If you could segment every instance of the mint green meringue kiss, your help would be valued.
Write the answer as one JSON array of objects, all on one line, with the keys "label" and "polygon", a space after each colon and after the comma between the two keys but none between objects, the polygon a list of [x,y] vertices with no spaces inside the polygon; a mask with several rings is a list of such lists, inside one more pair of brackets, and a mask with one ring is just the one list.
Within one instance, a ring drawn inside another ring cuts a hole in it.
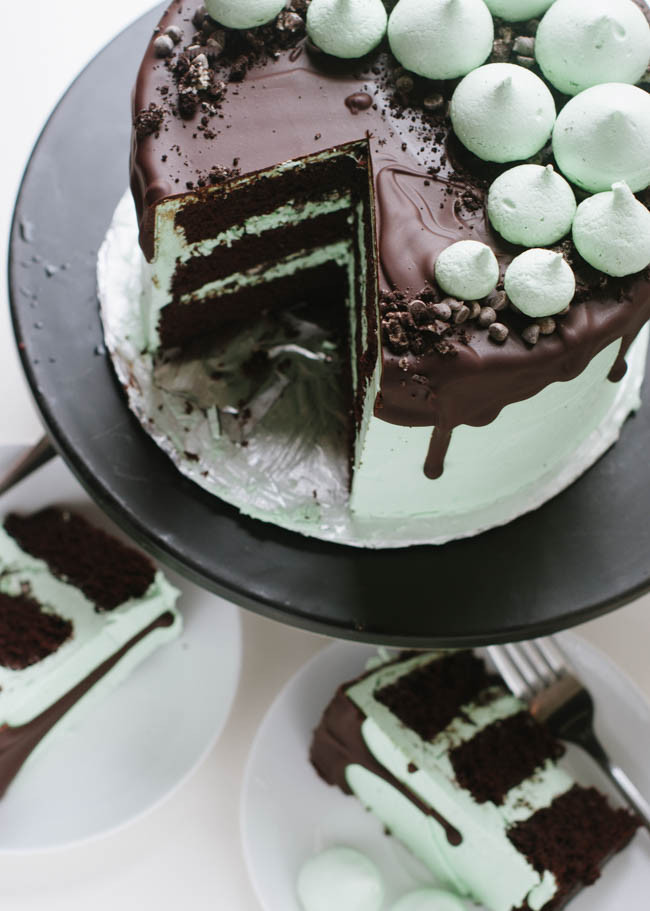
[{"label": "mint green meringue kiss", "polygon": [[557,0],[539,24],[535,40],[535,57],[545,77],[562,93],[574,95],[594,85],[613,82],[635,84],[644,73],[650,59],[650,26],[641,9],[631,0]]},{"label": "mint green meringue kiss", "polygon": [[308,36],[315,45],[326,53],[339,58],[350,59],[363,57],[376,47],[382,40],[386,31],[387,21],[387,14],[382,0],[313,0],[307,10],[306,24]]},{"label": "mint green meringue kiss", "polygon": [[534,248],[526,251],[513,259],[505,273],[504,286],[507,296],[517,309],[531,318],[542,318],[560,313],[569,305],[575,294],[575,277],[571,268],[560,254],[551,250]]},{"label": "mint green meringue kiss", "polygon": [[576,202],[573,191],[565,179],[555,172],[550,164],[545,167],[530,164],[518,166],[505,172],[494,181],[489,189],[487,210],[490,221],[495,230],[509,242],[529,247],[543,247],[554,243],[569,233],[576,210]]},{"label": "mint green meringue kiss", "polygon": [[609,83],[588,88],[570,100],[560,112],[553,130],[553,151],[558,167],[571,182],[592,193],[608,191],[614,182],[625,181],[634,193],[650,185],[650,95],[638,87],[623,83]]},{"label": "mint green meringue kiss", "polygon": [[453,243],[441,252],[435,265],[435,277],[438,284],[444,292],[460,300],[475,300],[485,297],[495,289],[499,276],[499,267],[495,255],[487,245],[476,241],[467,240]]},{"label": "mint green meringue kiss", "polygon": [[450,116],[455,133],[464,146],[480,158],[487,161],[502,162],[525,160],[536,154],[551,136],[556,115],[554,100],[548,88],[538,76],[521,66],[504,63],[493,63],[475,69],[464,78],[455,89],[450,103]]},{"label": "mint green meringue kiss", "polygon": [[611,276],[620,277],[636,273],[650,265],[650,212],[632,193],[626,183],[614,183],[611,191],[596,194],[582,202],[578,208],[573,227],[573,240],[580,255],[593,267]]},{"label": "mint green meringue kiss", "polygon": [[281,12],[285,5],[285,0],[205,0],[205,6],[208,14],[220,24],[233,29],[249,29],[265,24],[270,21]]},{"label": "mint green meringue kiss", "polygon": [[484,62],[492,51],[494,35],[493,20],[484,0],[400,0],[392,11],[388,24],[388,37],[392,53],[403,66],[412,72],[430,79],[450,79],[465,75]]}]

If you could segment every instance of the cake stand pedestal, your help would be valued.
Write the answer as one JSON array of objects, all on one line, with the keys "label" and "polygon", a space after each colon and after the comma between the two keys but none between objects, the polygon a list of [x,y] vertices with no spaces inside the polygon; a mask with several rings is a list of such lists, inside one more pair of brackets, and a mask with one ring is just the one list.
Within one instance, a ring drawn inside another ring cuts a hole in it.
[{"label": "cake stand pedestal", "polygon": [[[164,6],[160,6],[127,29],[89,64],[58,105],[37,143],[21,187],[12,228],[10,252],[10,291],[13,321],[25,372],[51,440],[93,499],[144,548],[196,582],[242,606],[282,622],[337,637],[404,647],[469,646],[542,635],[612,610],[650,589],[650,406],[646,406],[624,426],[620,442],[576,483],[537,511],[478,537],[445,545],[376,551],[351,548],[306,538],[245,517],[183,478],[131,415],[104,348],[95,289],[95,259],[108,224],[127,183],[130,124],[129,95],[146,42]],[[650,381],[645,381],[645,398],[650,401]]]}]

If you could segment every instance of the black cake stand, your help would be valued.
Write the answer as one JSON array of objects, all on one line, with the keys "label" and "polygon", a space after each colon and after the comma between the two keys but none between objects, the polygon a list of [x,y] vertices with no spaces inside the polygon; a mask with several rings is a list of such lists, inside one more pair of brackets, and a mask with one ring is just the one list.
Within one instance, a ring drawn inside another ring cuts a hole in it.
[{"label": "black cake stand", "polygon": [[[243,606],[280,621],[338,637],[410,647],[474,645],[540,635],[581,622],[622,605],[650,589],[650,409],[648,405],[625,425],[620,442],[573,486],[534,513],[476,538],[444,545],[373,551],[320,542],[247,518],[185,479],[142,429],[129,410],[102,344],[95,280],[96,255],[117,203],[126,188],[130,125],[129,94],[145,44],[163,7],[138,20],[98,55],[72,85],[47,124],[29,162],[17,202],[10,247],[10,294],[15,330],[27,378],[52,441],[73,472],[100,506],[149,552],[199,584]],[[650,382],[646,381],[645,396],[650,401]]]}]

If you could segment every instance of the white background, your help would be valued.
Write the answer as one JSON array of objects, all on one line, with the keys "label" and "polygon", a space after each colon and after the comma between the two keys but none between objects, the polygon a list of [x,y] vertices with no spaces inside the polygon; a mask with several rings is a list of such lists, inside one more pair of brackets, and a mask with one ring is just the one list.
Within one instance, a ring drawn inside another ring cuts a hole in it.
[{"label": "white background", "polygon": [[[264,713],[283,681],[324,644],[324,640],[244,613],[244,675],[233,713],[219,744],[194,777],[164,805],[122,832],[76,848],[43,855],[0,856],[0,907],[5,911],[173,911],[183,907],[198,911],[261,911],[250,889],[241,853],[238,820],[238,805],[241,774],[251,740]],[[0,97],[4,127],[0,149],[0,248],[6,249],[12,205],[26,159],[48,113],[79,70],[116,33],[152,5],[148,0],[112,0],[106,3],[71,0],[0,0],[3,52],[0,58]],[[583,627],[580,632],[620,663],[650,698],[650,664],[648,657],[650,599],[645,598],[619,612]],[[40,434],[39,423],[15,355],[3,280],[0,290],[0,445],[34,442]]]}]

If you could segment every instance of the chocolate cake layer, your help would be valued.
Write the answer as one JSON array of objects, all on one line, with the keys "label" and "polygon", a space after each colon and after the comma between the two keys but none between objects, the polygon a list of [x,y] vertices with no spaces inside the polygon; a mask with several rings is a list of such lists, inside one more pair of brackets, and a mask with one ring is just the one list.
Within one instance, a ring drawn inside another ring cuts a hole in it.
[{"label": "chocolate cake layer", "polygon": [[81,516],[53,508],[48,508],[28,516],[12,514],[5,519],[4,527],[24,551],[45,562],[53,574],[77,586],[96,607],[100,611],[111,610],[131,599],[143,596],[155,578],[155,567],[147,557],[90,524]]},{"label": "chocolate cake layer", "polygon": [[[236,273],[242,273],[282,259],[300,251],[308,251],[350,237],[352,230],[349,211],[341,210],[318,216],[293,225],[266,231],[259,235],[247,235],[231,246],[218,246],[210,253],[204,256],[196,255],[177,267],[172,284],[173,297],[175,301],[186,295],[190,295],[209,283]],[[265,286],[259,293],[264,294]]]},{"label": "chocolate cake layer", "polygon": [[522,781],[528,778],[548,760],[556,760],[566,752],[563,745],[552,736],[548,729],[537,723],[526,710],[518,714],[494,722],[479,732],[472,738],[450,751],[449,758],[460,786],[468,789],[479,803],[490,801],[498,805],[502,803],[510,790]]},{"label": "chocolate cake layer", "polygon": [[[205,47],[210,26],[198,33],[191,20],[199,3],[176,0],[162,19],[160,29],[175,26],[183,30],[183,40],[172,59],[160,61],[150,44],[139,73],[134,98],[135,119],[155,105],[160,129],[134,136],[132,183],[140,218],[143,251],[152,256],[155,205],[206,178],[215,164],[225,169],[237,168],[242,177],[353,142],[366,147],[373,179],[373,203],[377,216],[376,259],[381,289],[400,292],[404,304],[398,332],[390,310],[382,315],[383,373],[375,414],[399,426],[435,426],[426,472],[432,478],[440,473],[453,429],[461,423],[479,427],[492,421],[506,405],[531,397],[553,382],[577,377],[599,351],[620,338],[622,349],[610,379],[617,380],[623,375],[626,351],[650,315],[650,275],[647,270],[622,281],[606,277],[583,262],[569,239],[557,245],[574,267],[579,293],[567,314],[557,317],[557,330],[531,347],[520,337],[521,317],[508,309],[498,315],[511,332],[502,344],[497,344],[477,325],[447,328],[443,347],[433,333],[421,333],[408,305],[427,289],[438,298],[432,270],[439,252],[453,240],[472,239],[486,242],[496,252],[502,277],[509,262],[523,249],[507,244],[493,232],[484,209],[487,186],[499,173],[513,165],[490,166],[457,148],[445,109],[457,81],[434,83],[414,76],[405,90],[401,70],[384,43],[364,60],[340,61],[314,51],[302,38],[300,30],[288,37],[273,24],[244,34],[225,29],[226,50],[212,65],[221,84],[210,114],[197,94],[195,107],[187,106],[187,74],[192,62],[182,51],[192,42]],[[550,145],[535,159],[543,165],[553,161]],[[556,94],[558,108],[568,99]]]},{"label": "chocolate cake layer", "polygon": [[351,188],[360,193],[367,190],[367,165],[364,147],[352,144],[346,148],[338,150],[339,154],[335,157],[322,160],[310,160],[307,167],[297,167],[275,175],[261,175],[253,182],[244,182],[218,187],[200,194],[198,200],[181,208],[175,218],[175,226],[182,229],[188,244],[212,238],[231,227],[239,225],[252,216],[272,213],[279,206],[291,200],[297,208],[317,196],[322,196],[331,191]]},{"label": "chocolate cake layer", "polygon": [[163,347],[173,348],[182,343],[189,342],[198,338],[208,336],[225,323],[238,321],[259,314],[261,310],[270,310],[291,305],[306,300],[322,301],[324,305],[334,303],[343,310],[342,304],[347,294],[347,275],[345,270],[333,263],[326,264],[267,282],[262,286],[248,286],[229,294],[209,296],[188,306],[182,303],[172,303],[161,312],[160,334]]},{"label": "chocolate cake layer", "polygon": [[25,761],[40,741],[65,714],[71,708],[131,650],[143,639],[158,628],[171,626],[174,621],[174,615],[167,611],[133,637],[122,647],[67,693],[34,719],[23,725],[15,727],[4,725],[0,727],[0,798],[2,796]]},{"label": "chocolate cake layer", "polygon": [[406,726],[412,729],[425,741],[429,741],[446,728],[458,713],[461,707],[476,698],[496,680],[489,674],[484,663],[471,652],[466,651],[447,655],[417,668],[399,678],[396,682],[377,691],[374,695],[375,700],[388,708]]},{"label": "chocolate cake layer", "polygon": [[555,799],[549,807],[539,810],[527,820],[518,824],[509,831],[508,837],[537,870],[550,869],[556,877],[559,887],[557,895],[542,911],[556,911],[580,888],[594,883],[600,876],[602,866],[612,855],[625,847],[639,828],[639,820],[625,809],[613,809],[605,797],[593,788],[586,788],[576,785],[566,793]]},{"label": "chocolate cake layer", "polygon": [[42,606],[27,595],[13,596],[0,592],[0,665],[13,670],[20,670],[37,663],[56,651],[73,633],[73,623],[50,610],[43,610]]}]

